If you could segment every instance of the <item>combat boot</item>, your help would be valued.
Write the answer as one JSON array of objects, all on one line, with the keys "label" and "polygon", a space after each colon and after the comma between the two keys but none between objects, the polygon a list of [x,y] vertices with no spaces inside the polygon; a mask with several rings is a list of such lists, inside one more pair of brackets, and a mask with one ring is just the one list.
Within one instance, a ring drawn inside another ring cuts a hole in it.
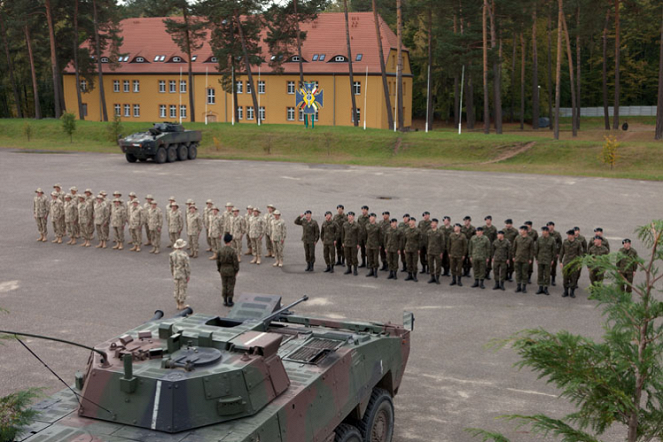
[{"label": "combat boot", "polygon": [[348,264],[347,269],[344,273],[346,275],[351,274],[352,272],[352,267],[353,266],[349,265]]},{"label": "combat boot", "polygon": [[[207,259],[211,260],[216,260],[218,256],[219,255],[215,252],[210,258]],[[255,261],[255,257],[254,260],[250,263],[254,263]]]},{"label": "combat boot", "polygon": [[531,277],[530,275],[528,278],[528,280],[527,284],[532,284]]},{"label": "combat boot", "polygon": [[549,290],[548,292],[548,287],[544,287],[544,294],[546,295],[550,295]]},{"label": "combat boot", "polygon": [[526,284],[523,284],[522,289],[522,293],[525,293],[523,294],[527,293],[526,286]]},{"label": "combat boot", "polygon": [[122,250],[124,249],[123,244],[123,242],[120,242],[117,250]]},{"label": "combat boot", "polygon": [[556,278],[555,276],[551,276],[551,284],[552,286],[556,286],[555,278]]},{"label": "combat boot", "polygon": [[234,306],[234,301],[233,303],[232,298],[229,298],[228,303],[228,307],[230,307]]},{"label": "combat boot", "polygon": [[408,272],[408,276],[405,279],[405,281],[409,281],[413,280],[412,273],[410,272]]},{"label": "combat boot", "polygon": [[159,254],[160,253],[160,249],[158,248],[157,247],[154,253],[155,254]]},{"label": "combat boot", "polygon": [[279,260],[279,267],[283,267],[283,261],[281,260]]},{"label": "combat boot", "polygon": [[223,306],[228,306],[227,298],[224,297],[223,300]]},{"label": "combat boot", "polygon": [[434,274],[433,276],[432,274],[429,280],[428,279],[428,284],[430,284],[436,282]]},{"label": "combat boot", "polygon": [[35,241],[39,242],[42,242],[44,237],[43,234],[40,234],[40,237]]},{"label": "combat boot", "polygon": [[569,293],[568,288],[565,287],[562,296],[564,298],[569,296]]},{"label": "combat boot", "polygon": [[522,286],[519,282],[517,285],[517,289],[514,291],[517,293],[522,292]]},{"label": "combat boot", "polygon": [[130,251],[135,251],[137,247],[134,245],[133,247],[128,250]]},{"label": "combat boot", "polygon": [[458,279],[457,285],[461,287],[463,286],[462,281],[462,277],[459,276]]},{"label": "combat boot", "polygon": [[386,271],[388,270],[388,266],[386,262],[385,261],[382,265],[382,268],[381,266],[380,271]]},{"label": "combat boot", "polygon": [[544,293],[543,288],[543,286],[539,286],[537,293],[536,291],[537,296],[538,294],[542,294]]},{"label": "combat boot", "polygon": [[339,256],[336,262],[336,265],[342,265],[341,259]]},{"label": "combat boot", "polygon": [[440,285],[440,275],[436,275],[438,276],[435,276],[435,283],[438,285]]},{"label": "combat boot", "polygon": [[[257,260],[257,257],[254,256],[253,260],[249,262],[251,263],[249,264],[255,264]],[[217,255],[215,252],[214,257],[215,258],[210,258],[210,260],[212,259],[216,259],[216,255]]]},{"label": "combat boot", "polygon": [[480,280],[476,279],[475,278],[474,283],[471,287],[472,288],[480,287],[479,286],[479,281]]},{"label": "combat boot", "polygon": [[450,286],[456,285],[457,284],[456,277],[457,276],[452,276],[452,283],[451,281]]},{"label": "combat boot", "polygon": [[353,269],[353,275],[356,276],[358,275],[358,267],[355,265]]},{"label": "combat boot", "polygon": [[56,236],[55,238],[52,242],[51,240],[52,243],[57,243],[58,242],[58,238]]},{"label": "combat boot", "polygon": [[491,280],[490,273],[492,272],[490,271],[491,270],[487,271],[485,276],[485,280]]},{"label": "combat boot", "polygon": [[374,270],[371,268],[370,272],[365,276],[367,277],[372,277],[374,274]]},{"label": "combat boot", "polygon": [[[329,273],[331,270],[331,266],[327,265],[325,271],[324,269],[324,273]],[[275,263],[276,266],[279,263]]]},{"label": "combat boot", "polygon": [[256,265],[260,265],[261,263],[261,259],[259,256],[256,261]]},{"label": "combat boot", "polygon": [[418,282],[417,275],[416,271],[412,274],[412,278],[414,282]]},{"label": "combat boot", "polygon": [[407,272],[406,265],[407,264],[403,263],[403,267],[401,271],[402,272]]},{"label": "combat boot", "polygon": [[572,288],[570,291],[570,295],[568,295],[572,298],[575,298],[575,288]]},{"label": "combat boot", "polygon": [[101,248],[104,249],[108,248],[107,247],[107,241],[103,241],[103,244]]},{"label": "combat boot", "polygon": [[377,278],[378,276],[379,271],[378,270],[376,267],[374,270],[374,278]]},{"label": "combat boot", "polygon": [[314,263],[311,263],[310,266],[310,272],[314,272]]},{"label": "combat boot", "polygon": [[[252,251],[250,250],[248,251],[243,255],[248,256],[252,255]],[[210,248],[208,251],[212,251]]]},{"label": "combat boot", "polygon": [[311,264],[309,263],[307,263],[307,265],[305,269],[305,272],[309,272],[310,270]]},{"label": "combat boot", "polygon": [[501,288],[500,286],[500,282],[496,280],[494,286],[492,290],[497,290]]},{"label": "combat boot", "polygon": [[83,247],[88,247],[89,242],[88,240],[84,240],[84,243],[80,246]]},{"label": "combat boot", "polygon": [[393,279],[394,279],[394,272],[390,270],[389,272],[389,276],[387,278],[388,280]]},{"label": "combat boot", "polygon": [[505,279],[509,282],[513,282],[512,272],[511,274],[510,272],[507,276],[507,279]]},{"label": "combat boot", "polygon": [[117,243],[111,248],[114,249],[118,249],[119,247],[119,243],[115,242]]},{"label": "combat boot", "polygon": [[422,265],[422,271],[421,269],[420,274],[424,274],[427,273],[427,267],[426,265]]},{"label": "combat boot", "polygon": [[503,291],[505,291],[504,281],[501,281],[500,284],[500,289]]},{"label": "combat boot", "polygon": [[485,289],[484,282],[483,278],[482,280],[481,278],[479,286],[481,289]]},{"label": "combat boot", "polygon": [[153,254],[155,252],[156,248],[153,247],[151,251],[149,253]]},{"label": "combat boot", "polygon": [[395,280],[399,279],[397,277],[397,271],[394,271],[393,274],[393,279]]},{"label": "combat boot", "polygon": [[[136,247],[135,251],[138,252],[142,251],[141,250],[139,246],[136,246]],[[193,256],[194,258],[198,256],[194,253]]]},{"label": "combat boot", "polygon": [[334,273],[334,265],[333,265],[331,266],[330,267],[330,273]]}]

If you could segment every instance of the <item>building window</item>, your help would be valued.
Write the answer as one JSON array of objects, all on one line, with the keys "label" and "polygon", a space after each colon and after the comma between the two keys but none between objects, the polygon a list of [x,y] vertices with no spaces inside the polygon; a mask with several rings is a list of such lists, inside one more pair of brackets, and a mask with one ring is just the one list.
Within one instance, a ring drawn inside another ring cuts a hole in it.
[{"label": "building window", "polygon": [[299,62],[301,60],[299,56],[295,55],[296,56],[292,56],[291,61],[295,62]]},{"label": "building window", "polygon": [[345,61],[345,57],[340,55],[336,56],[335,55],[334,61],[337,62],[343,62]]},{"label": "building window", "polygon": [[186,105],[180,105],[180,117],[182,118],[186,118]]},{"label": "building window", "polygon": [[353,85],[353,91],[354,95],[361,95],[361,82],[354,82]]},{"label": "building window", "polygon": [[215,104],[215,89],[211,88],[208,88],[207,91],[207,104]]},{"label": "building window", "polygon": [[287,107],[287,121],[294,121],[295,119],[295,109],[292,107]]},{"label": "building window", "polygon": [[259,107],[259,119],[262,121],[266,120],[265,119],[265,115],[266,115],[265,111],[265,107],[264,106],[260,106],[262,107]]},{"label": "building window", "polygon": [[295,94],[295,82],[293,81],[288,81],[287,84],[287,94]]},{"label": "building window", "polygon": [[119,93],[120,91],[120,84],[119,80],[113,80],[113,92]]},{"label": "building window", "polygon": [[170,80],[169,83],[169,93],[176,93],[176,81],[172,80]]},{"label": "building window", "polygon": [[127,93],[130,92],[130,81],[128,80],[124,80],[123,83],[123,92]]},{"label": "building window", "polygon": [[166,84],[165,80],[159,80],[158,84],[159,86],[159,93],[165,93],[166,91]]},{"label": "building window", "polygon": [[[356,114],[357,122],[361,122],[361,115],[360,108],[356,108]],[[351,120],[354,124],[355,119],[353,118],[351,118]]]},{"label": "building window", "polygon": [[211,57],[210,60],[210,62],[215,63],[219,62],[218,61],[218,58],[216,57]]},{"label": "building window", "polygon": [[312,61],[318,61],[319,54],[314,54],[312,58]]},{"label": "building window", "polygon": [[195,56],[192,56],[191,61],[194,62],[197,60],[197,55],[193,55]]},{"label": "building window", "polygon": [[237,81],[236,84],[236,93],[239,94],[243,93],[243,82],[241,81]]},{"label": "building window", "polygon": [[146,60],[142,57],[137,57],[136,60],[137,63],[142,63]]},{"label": "building window", "polygon": [[108,57],[101,57],[101,62],[104,63],[108,63],[109,61]]},{"label": "building window", "polygon": [[260,80],[259,82],[258,80],[258,93],[261,94],[265,94],[265,81]]},{"label": "building window", "polygon": [[254,118],[254,108],[251,106],[247,106],[247,120],[253,120]]},{"label": "building window", "polygon": [[80,88],[82,92],[86,92],[87,90],[87,81],[83,79],[83,80],[80,81]]},{"label": "building window", "polygon": [[126,117],[130,117],[131,115],[131,106],[127,104],[125,104],[124,107],[124,116]]},{"label": "building window", "polygon": [[301,122],[305,121],[304,120],[304,114],[303,109],[300,108],[299,111],[299,115],[298,115],[300,123]]},{"label": "building window", "polygon": [[121,106],[120,104],[116,104],[114,105],[115,115],[116,117],[120,117],[121,115]]},{"label": "building window", "polygon": [[324,61],[325,59],[325,54],[320,54],[319,59],[319,61]]},{"label": "building window", "polygon": [[242,120],[243,118],[243,107],[239,106],[237,108],[237,116],[238,120]]},{"label": "building window", "polygon": [[139,80],[134,80],[133,83],[133,92],[136,93],[140,92],[140,85]]},{"label": "building window", "polygon": [[253,91],[252,90],[251,83],[248,81],[246,81],[246,93],[249,94]]},{"label": "building window", "polygon": [[181,57],[177,56],[173,57],[173,62],[178,63],[180,63],[182,61]]},{"label": "building window", "polygon": [[166,105],[159,105],[159,117],[162,118],[166,118],[167,115],[166,110]]},{"label": "building window", "polygon": [[186,93],[187,91],[187,84],[186,80],[181,80],[180,83],[180,93]]},{"label": "building window", "polygon": [[357,54],[356,57],[356,61],[361,61],[363,57],[363,54],[359,53],[361,54]]},{"label": "building window", "polygon": [[174,119],[177,118],[177,106],[175,105],[170,105],[169,108],[169,116]]},{"label": "building window", "polygon": [[133,104],[133,116],[136,117],[140,117],[140,105],[135,104],[134,106]]},{"label": "building window", "polygon": [[88,115],[88,107],[86,103],[82,103],[82,113],[83,117],[87,117]]}]

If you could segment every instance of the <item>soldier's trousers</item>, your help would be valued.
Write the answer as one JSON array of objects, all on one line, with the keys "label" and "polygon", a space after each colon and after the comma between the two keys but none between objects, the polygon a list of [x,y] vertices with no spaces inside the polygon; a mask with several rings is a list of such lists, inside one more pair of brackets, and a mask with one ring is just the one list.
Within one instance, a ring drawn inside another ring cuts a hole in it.
[{"label": "soldier's trousers", "polygon": [[190,247],[191,247],[191,254],[197,254],[199,251],[199,233],[191,235],[188,235]]},{"label": "soldier's trousers", "polygon": [[507,269],[508,267],[506,262],[502,261],[495,261],[494,264],[494,277],[496,281],[503,282],[506,278],[507,273]]},{"label": "soldier's trousers", "polygon": [[65,224],[63,220],[54,220],[53,223],[53,227],[56,237],[60,238],[64,236],[65,232]]},{"label": "soldier's trousers", "polygon": [[274,256],[277,261],[282,263],[283,261],[284,244],[280,241],[273,241],[273,248]]},{"label": "soldier's trousers", "polygon": [[469,257],[466,257],[464,261],[463,262],[463,269],[464,273],[470,274],[469,273],[472,268],[472,264]]},{"label": "soldier's trousers", "polygon": [[416,273],[418,270],[418,262],[417,258],[418,254],[417,251],[406,251],[406,264],[408,273]]},{"label": "soldier's trousers", "polygon": [[140,247],[142,244],[142,229],[143,228],[140,227],[136,228],[132,228],[130,229],[130,233],[132,238],[132,242],[135,246]]},{"label": "soldier's trousers", "polygon": [[[247,234],[246,240],[247,246],[249,253],[252,253],[252,249],[253,249],[252,245],[252,241],[250,237]],[[213,250],[217,252],[218,248],[215,248],[213,244]]]},{"label": "soldier's trousers", "polygon": [[381,262],[384,264],[382,265],[388,266],[388,262],[387,253],[384,248],[380,248],[379,255],[380,253]]},{"label": "soldier's trousers", "polygon": [[360,239],[359,242],[361,253],[362,262],[366,260],[366,240],[364,239]]},{"label": "soldier's trousers", "polygon": [[[152,237],[151,232],[149,228],[148,224],[144,224],[145,234],[147,241],[149,241],[151,244],[151,239]],[[141,235],[142,237],[142,234]]]},{"label": "soldier's trousers", "polygon": [[332,244],[323,244],[323,253],[325,264],[328,266],[334,266],[335,264],[335,246],[332,242]]},{"label": "soldier's trousers", "polygon": [[378,269],[379,267],[379,249],[377,248],[367,248],[367,264],[368,268],[374,269]]},{"label": "soldier's trousers", "polygon": [[95,227],[97,231],[97,236],[99,241],[106,241],[107,239],[106,235],[105,237],[104,226],[101,224],[95,224]]},{"label": "soldier's trousers", "polygon": [[210,236],[210,246],[214,254],[218,253],[219,249],[220,249],[219,244],[219,239],[213,236]]},{"label": "soldier's trousers", "polygon": [[187,279],[174,279],[174,297],[177,303],[182,303],[186,300],[187,294]]},{"label": "soldier's trousers", "polygon": [[354,247],[344,247],[344,253],[346,261],[346,265],[349,266],[357,266],[358,264],[358,258],[357,256],[358,250],[356,246],[352,246]]},{"label": "soldier's trousers", "polygon": [[266,234],[265,236],[266,248],[268,256],[273,254],[273,246],[271,236]]},{"label": "soldier's trousers", "polygon": [[556,277],[557,273],[558,260],[557,257],[553,260],[553,263],[550,270],[550,276],[552,277]]},{"label": "soldier's trousers", "polygon": [[169,230],[169,236],[170,244],[171,248],[174,244],[179,238],[178,232],[170,232]]},{"label": "soldier's trousers", "polygon": [[205,229],[206,235],[206,239],[208,246],[208,248],[213,249],[212,244],[212,237],[210,236],[209,229]]},{"label": "soldier's trousers", "polygon": [[78,220],[73,223],[73,234],[75,238],[80,238],[81,234],[81,227],[78,221]]},{"label": "soldier's trousers", "polygon": [[80,234],[86,241],[93,240],[94,225],[90,225],[89,223],[85,223],[83,224],[79,224]]},{"label": "soldier's trousers", "polygon": [[115,241],[119,243],[123,243],[125,241],[124,234],[124,228],[123,226],[121,227],[113,227],[114,231],[115,239]]},{"label": "soldier's trousers", "polygon": [[387,260],[389,268],[390,271],[394,272],[398,271],[398,258],[399,254],[398,251],[388,251],[387,254]]},{"label": "soldier's trousers", "polygon": [[107,241],[110,239],[110,223],[105,223],[103,226],[103,230],[104,240]]},{"label": "soldier's trousers", "polygon": [[427,264],[431,275],[439,276],[441,273],[441,269],[442,259],[440,254],[435,254],[429,253],[427,259]]},{"label": "soldier's trousers", "polygon": [[315,243],[303,242],[304,246],[305,258],[306,262],[311,264],[315,263],[315,249],[316,245]]},{"label": "soldier's trousers", "polygon": [[481,280],[485,279],[486,273],[486,258],[472,258],[472,264],[474,272],[474,278]]},{"label": "soldier's trousers", "polygon": [[48,232],[47,225],[47,219],[42,217],[38,217],[37,219],[36,217],[37,226],[39,233],[44,234],[42,235],[47,235],[47,230]]},{"label": "soldier's trousers", "polygon": [[602,282],[604,278],[604,272],[603,272],[598,269],[592,269],[588,268],[589,274],[590,284],[594,284],[596,282]]},{"label": "soldier's trousers", "polygon": [[66,225],[66,235],[70,237],[71,238],[75,238],[76,236],[76,231],[75,227],[76,223],[74,222],[67,222]]},{"label": "soldier's trousers", "polygon": [[[492,259],[489,259],[486,264],[486,267],[485,276],[489,276],[488,275],[492,269]],[[492,241],[491,242],[492,244]]]},{"label": "soldier's trousers", "polygon": [[241,236],[238,238],[234,238],[232,242],[232,246],[236,253],[238,257],[241,257],[242,253],[242,240]]},{"label": "soldier's trousers", "polygon": [[151,234],[150,241],[152,245],[155,249],[155,251],[159,251],[161,243],[161,232],[156,229],[150,231]]},{"label": "soldier's trousers", "polygon": [[339,259],[339,260],[343,261],[345,259],[344,248],[340,238],[337,238],[336,249],[336,253]]},{"label": "soldier's trousers", "polygon": [[512,259],[507,265],[507,275],[512,275],[514,272],[514,262]]},{"label": "soldier's trousers", "polygon": [[221,275],[222,287],[222,296],[224,300],[231,301],[234,296],[234,290],[236,279],[236,275]]},{"label": "soldier's trousers", "polygon": [[404,248],[401,248],[400,251],[401,263],[402,263],[404,268],[407,268],[407,260],[406,253]]},{"label": "soldier's trousers", "polygon": [[551,269],[551,265],[547,262],[541,263],[543,262],[537,262],[537,284],[540,286],[547,287],[550,285]]},{"label": "soldier's trousers", "polygon": [[526,261],[524,262],[515,262],[514,265],[516,276],[516,283],[521,284],[527,284],[528,282],[530,264]]},{"label": "soldier's trousers", "polygon": [[424,267],[428,265],[427,246],[421,246],[420,249],[419,257],[422,267]]},{"label": "soldier's trousers", "polygon": [[262,242],[261,238],[251,238],[252,252],[253,256],[254,256],[259,259],[262,255]]},{"label": "soldier's trousers", "polygon": [[448,274],[450,269],[451,263],[450,258],[448,252],[445,251],[442,256],[442,267],[444,270],[444,272]]},{"label": "soldier's trousers", "polygon": [[563,287],[566,289],[574,289],[577,285],[580,272],[577,270],[571,270],[566,267],[569,263],[565,263],[562,273],[563,273]]},{"label": "soldier's trousers", "polygon": [[463,262],[464,262],[462,257],[458,257],[450,256],[450,264],[451,272],[452,276],[456,277],[460,277],[462,276],[463,268]]},{"label": "soldier's trousers", "polygon": [[624,283],[620,284],[621,290],[622,292],[631,293],[632,293],[632,287],[634,276],[634,272],[620,273],[622,276],[629,284]]}]

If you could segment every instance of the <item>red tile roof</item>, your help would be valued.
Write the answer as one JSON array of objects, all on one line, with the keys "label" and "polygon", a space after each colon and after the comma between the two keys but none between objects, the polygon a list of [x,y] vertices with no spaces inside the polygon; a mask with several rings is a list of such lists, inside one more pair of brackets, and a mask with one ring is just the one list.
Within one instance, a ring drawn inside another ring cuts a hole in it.
[{"label": "red tile roof", "polygon": [[[110,72],[139,74],[158,73],[179,73],[180,66],[187,72],[187,64],[167,62],[177,55],[186,61],[186,56],[182,53],[166,31],[163,18],[132,18],[121,21],[123,43],[120,51],[128,55],[128,62],[120,62],[120,66],[112,72],[109,65],[103,64],[103,72]],[[348,63],[332,61],[337,54],[347,56],[344,13],[320,13],[315,21],[302,24],[300,29],[308,34],[302,46],[305,73],[348,73]],[[379,56],[373,14],[369,12],[349,14],[353,65],[353,70],[358,74],[366,71],[366,66],[371,73],[380,73]],[[216,63],[206,62],[213,55],[209,45],[206,41],[202,48],[194,53],[197,57],[193,64],[193,72],[204,73],[207,67],[210,73],[216,72]],[[380,22],[383,50],[386,58],[390,49],[397,49],[397,36],[380,17]],[[262,55],[266,62],[261,65],[261,72],[266,73],[273,72],[268,63],[270,56],[267,45],[262,42]],[[287,62],[282,64],[284,73],[298,73],[298,62]],[[325,61],[312,61],[313,54],[325,54]],[[154,62],[156,56],[165,56],[165,61]],[[145,63],[133,62],[137,57],[144,57]],[[72,74],[73,70],[70,64],[65,71]],[[357,54],[362,54],[362,61],[356,61]],[[259,67],[253,66],[256,73]]]}]

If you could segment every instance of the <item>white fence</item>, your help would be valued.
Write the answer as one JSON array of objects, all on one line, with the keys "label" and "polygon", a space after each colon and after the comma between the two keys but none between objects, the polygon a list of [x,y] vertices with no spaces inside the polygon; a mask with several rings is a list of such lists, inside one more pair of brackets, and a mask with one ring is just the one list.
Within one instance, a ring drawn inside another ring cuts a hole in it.
[{"label": "white fence", "polygon": [[[619,110],[620,116],[656,116],[656,106],[620,106]],[[581,116],[592,117],[604,117],[604,111],[603,107],[581,107]],[[572,113],[571,108],[560,108],[560,117],[571,117]],[[614,107],[609,107],[609,115],[613,117],[614,111]]]}]

